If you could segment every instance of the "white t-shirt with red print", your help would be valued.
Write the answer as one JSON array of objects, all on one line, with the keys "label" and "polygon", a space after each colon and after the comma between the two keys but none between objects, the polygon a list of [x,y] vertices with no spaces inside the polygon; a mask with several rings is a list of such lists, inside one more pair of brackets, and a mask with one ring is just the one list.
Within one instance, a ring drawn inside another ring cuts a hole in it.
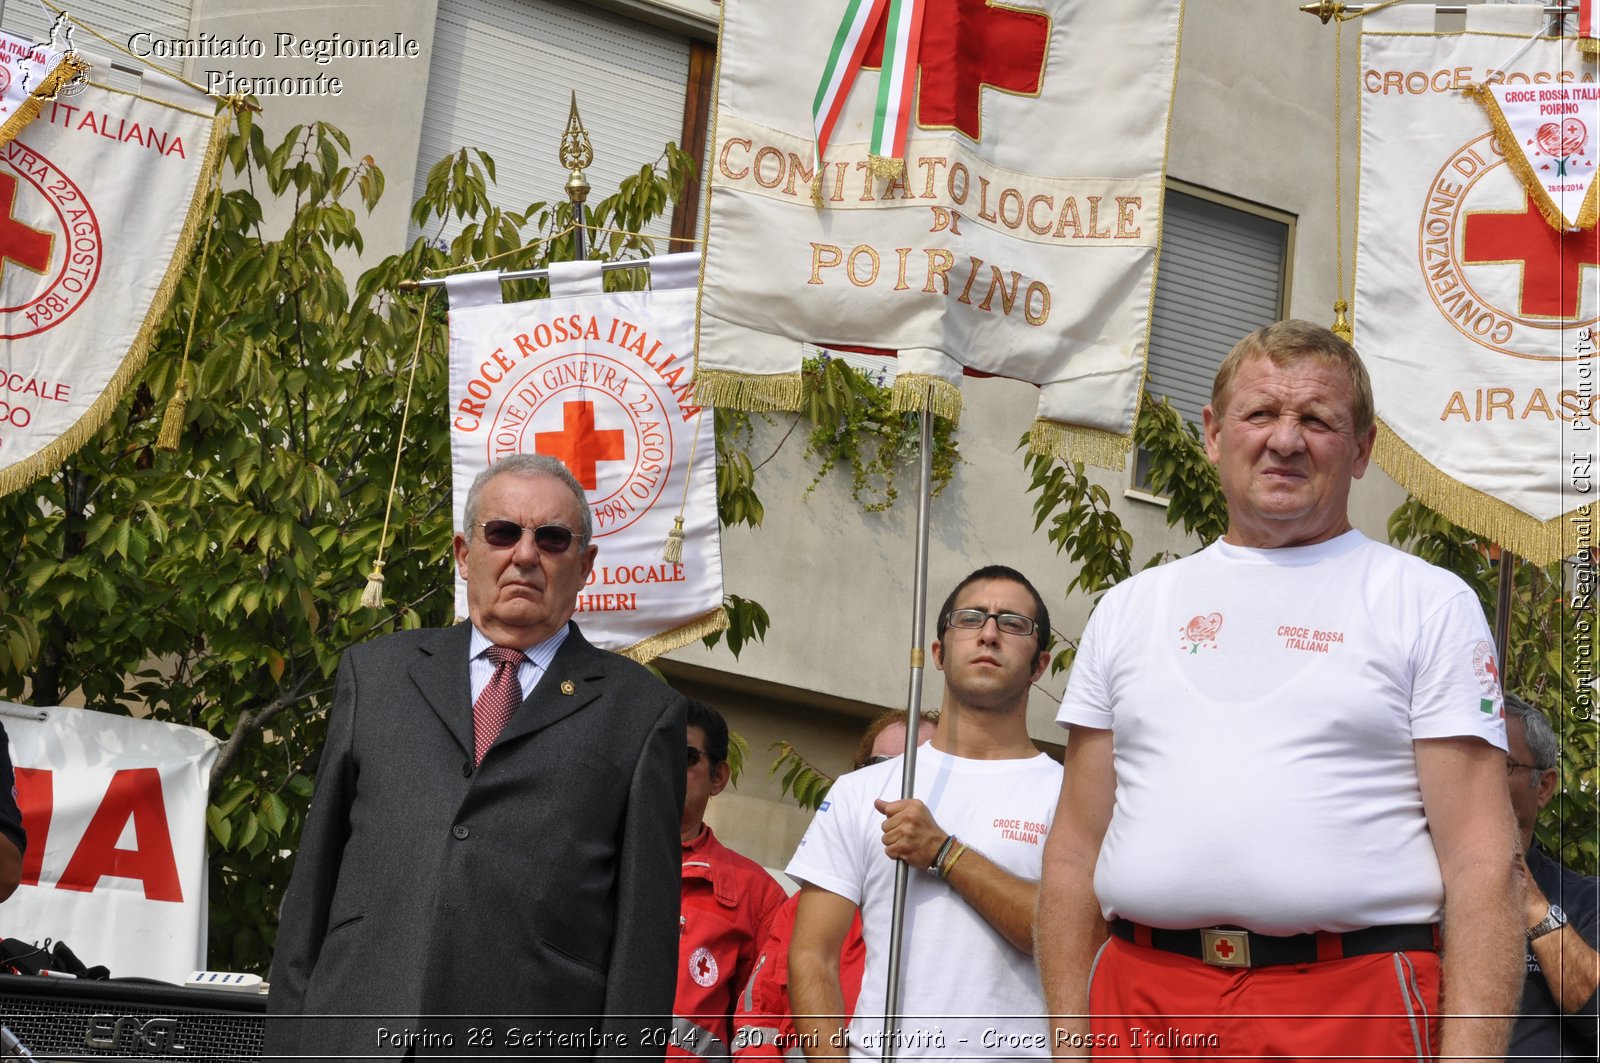
[{"label": "white t-shirt with red print", "polygon": [[1104,915],[1171,929],[1231,924],[1274,935],[1437,921],[1444,890],[1419,791],[1412,740],[1474,735],[1504,750],[1506,743],[1498,668],[1483,610],[1473,592],[1455,575],[1352,531],[1322,544],[1267,550],[1216,543],[1192,556],[1142,573],[1107,592],[1088,622],[1057,721],[1113,731],[1115,806],[1096,867],[1095,885]]}]

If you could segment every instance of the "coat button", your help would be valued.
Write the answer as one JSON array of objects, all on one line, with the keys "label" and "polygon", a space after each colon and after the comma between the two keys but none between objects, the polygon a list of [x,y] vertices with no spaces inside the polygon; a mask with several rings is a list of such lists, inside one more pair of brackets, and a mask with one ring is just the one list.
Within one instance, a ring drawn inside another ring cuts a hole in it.
[{"label": "coat button", "polygon": [[467,839],[470,833],[469,829],[466,825],[457,824],[452,829],[452,835],[458,840],[463,840]]},{"label": "coat button", "polygon": [[474,764],[469,760],[463,763],[462,770],[462,774],[464,778],[471,778],[474,772]]}]

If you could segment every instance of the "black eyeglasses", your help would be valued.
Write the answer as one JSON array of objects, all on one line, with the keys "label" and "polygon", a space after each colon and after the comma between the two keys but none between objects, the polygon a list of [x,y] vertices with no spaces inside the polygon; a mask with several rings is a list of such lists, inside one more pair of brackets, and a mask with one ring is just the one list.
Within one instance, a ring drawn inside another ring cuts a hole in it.
[{"label": "black eyeglasses", "polygon": [[494,519],[474,525],[482,528],[484,541],[491,547],[498,549],[512,548],[519,544],[525,532],[531,532],[536,546],[544,554],[555,555],[564,554],[575,538],[583,538],[569,529],[558,525],[548,524],[530,528],[508,519]]},{"label": "black eyeglasses", "polygon": [[691,745],[686,747],[686,755],[687,767],[692,769],[698,765],[703,758],[709,760],[708,755],[696,747]]},{"label": "black eyeglasses", "polygon": [[894,759],[893,755],[883,754],[870,756],[863,766],[870,766],[882,763]]},{"label": "black eyeglasses", "polygon": [[1508,776],[1514,774],[1516,770],[1523,769],[1537,771],[1541,770],[1537,765],[1518,762],[1508,758],[1507,761],[1507,772]]},{"label": "black eyeglasses", "polygon": [[990,618],[994,619],[1000,631],[1011,635],[1026,636],[1034,634],[1036,627],[1035,621],[1027,616],[1011,613],[992,613],[977,609],[956,609],[946,615],[945,622],[947,626],[965,630],[978,630],[983,628]]}]

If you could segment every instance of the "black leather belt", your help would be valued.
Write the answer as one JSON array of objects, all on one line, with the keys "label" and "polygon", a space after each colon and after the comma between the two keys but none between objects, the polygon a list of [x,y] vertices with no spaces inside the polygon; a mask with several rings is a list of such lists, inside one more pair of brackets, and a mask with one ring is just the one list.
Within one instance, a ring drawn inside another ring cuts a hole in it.
[{"label": "black leather belt", "polygon": [[1344,933],[1317,932],[1286,936],[1270,936],[1233,928],[1178,930],[1149,927],[1118,918],[1109,924],[1110,932],[1125,941],[1194,958],[1215,966],[1252,967],[1305,963],[1398,951],[1436,951],[1439,943],[1435,924],[1422,924],[1377,926]]}]

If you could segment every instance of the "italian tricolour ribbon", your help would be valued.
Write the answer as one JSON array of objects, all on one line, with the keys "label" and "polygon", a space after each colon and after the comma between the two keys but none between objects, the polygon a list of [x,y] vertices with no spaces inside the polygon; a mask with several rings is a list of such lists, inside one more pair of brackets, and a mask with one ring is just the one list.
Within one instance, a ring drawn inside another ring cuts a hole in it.
[{"label": "italian tricolour ribbon", "polygon": [[865,62],[874,35],[887,18],[871,145],[875,167],[896,173],[903,168],[909,118],[917,70],[924,0],[850,0],[835,34],[826,65],[813,102],[813,118],[816,134],[815,160],[819,171],[831,136],[856,77]]}]

